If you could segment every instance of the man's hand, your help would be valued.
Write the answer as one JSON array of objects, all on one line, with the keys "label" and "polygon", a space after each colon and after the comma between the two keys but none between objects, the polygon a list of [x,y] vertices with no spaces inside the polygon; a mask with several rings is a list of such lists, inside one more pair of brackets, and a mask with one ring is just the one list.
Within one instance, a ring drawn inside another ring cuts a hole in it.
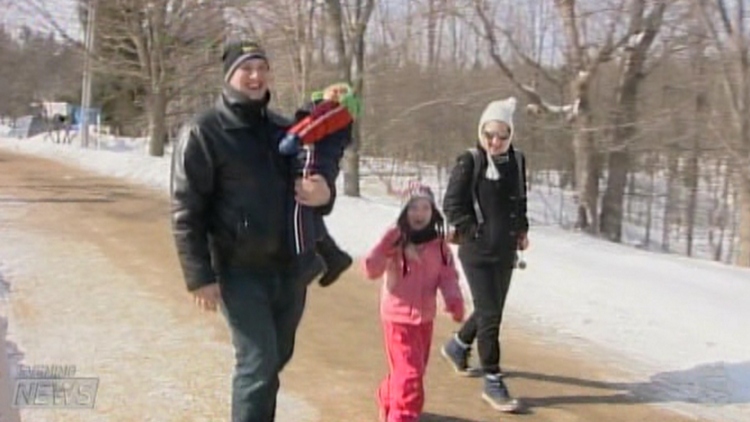
[{"label": "man's hand", "polygon": [[214,312],[216,311],[221,300],[220,287],[218,283],[213,283],[202,287],[192,292],[193,293],[194,301],[201,310]]},{"label": "man's hand", "polygon": [[295,198],[300,204],[311,207],[319,207],[328,204],[331,198],[331,191],[325,179],[320,175],[314,175],[304,178],[300,178],[295,181]]}]

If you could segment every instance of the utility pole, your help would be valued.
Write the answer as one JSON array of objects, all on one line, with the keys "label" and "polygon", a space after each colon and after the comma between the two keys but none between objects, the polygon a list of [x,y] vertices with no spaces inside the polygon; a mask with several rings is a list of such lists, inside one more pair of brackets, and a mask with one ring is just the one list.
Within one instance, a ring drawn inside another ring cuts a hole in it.
[{"label": "utility pole", "polygon": [[81,146],[87,148],[89,144],[89,110],[91,107],[92,71],[92,59],[95,35],[96,7],[97,0],[89,0],[88,5],[86,29],[84,39],[85,52],[84,57],[84,61],[82,95],[80,130],[81,138]]}]

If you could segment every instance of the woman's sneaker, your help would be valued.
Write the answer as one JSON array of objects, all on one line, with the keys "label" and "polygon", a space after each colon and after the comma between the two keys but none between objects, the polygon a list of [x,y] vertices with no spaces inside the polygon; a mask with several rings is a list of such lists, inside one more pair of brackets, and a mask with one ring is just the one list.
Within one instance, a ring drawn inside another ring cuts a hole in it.
[{"label": "woman's sneaker", "polygon": [[452,366],[456,373],[463,376],[473,377],[480,376],[480,371],[476,368],[469,367],[470,346],[464,344],[454,335],[441,349],[441,354]]},{"label": "woman's sneaker", "polygon": [[511,397],[506,385],[503,380],[502,376],[498,374],[487,374],[484,378],[484,389],[482,393],[482,398],[492,406],[496,410],[507,413],[517,413],[521,408],[520,402],[516,399]]}]

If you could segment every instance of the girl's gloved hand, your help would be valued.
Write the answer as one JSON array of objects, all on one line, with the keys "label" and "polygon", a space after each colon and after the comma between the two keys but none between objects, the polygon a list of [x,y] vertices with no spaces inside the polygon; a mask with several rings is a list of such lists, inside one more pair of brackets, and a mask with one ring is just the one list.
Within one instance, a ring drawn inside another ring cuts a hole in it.
[{"label": "girl's gloved hand", "polygon": [[463,301],[457,300],[453,301],[446,306],[446,311],[451,314],[453,321],[459,323],[463,321],[465,315],[465,310]]},{"label": "girl's gloved hand", "polygon": [[401,245],[403,238],[402,232],[399,228],[394,226],[395,227],[390,228],[383,237],[380,245],[381,249],[386,256],[394,256],[398,253],[398,249]]}]

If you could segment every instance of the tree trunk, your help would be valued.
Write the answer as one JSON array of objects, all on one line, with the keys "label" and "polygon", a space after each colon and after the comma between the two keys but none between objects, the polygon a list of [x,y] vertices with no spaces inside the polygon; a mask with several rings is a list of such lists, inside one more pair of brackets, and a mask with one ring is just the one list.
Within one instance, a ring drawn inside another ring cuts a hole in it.
[{"label": "tree trunk", "polygon": [[[608,168],[607,187],[602,199],[602,207],[600,221],[600,231],[606,238],[614,242],[621,242],[622,237],[623,215],[623,206],[625,190],[627,185],[630,162],[630,155],[626,147],[623,143],[617,150],[609,153],[608,162]],[[618,137],[625,135],[615,135],[619,140],[615,142],[622,142],[622,138]],[[615,132],[620,132],[619,128],[615,128]],[[631,135],[626,135],[628,139]]]},{"label": "tree trunk", "polygon": [[750,267],[750,178],[745,176],[746,177],[740,176],[739,190],[740,190],[739,198],[740,202],[739,243],[739,248],[736,263],[737,265],[745,267]]},{"label": "tree trunk", "polygon": [[323,10],[320,14],[316,33],[316,41],[319,47],[317,51],[318,58],[318,62],[322,68],[326,68],[328,63],[327,62],[327,56],[326,54],[328,46],[327,40],[328,38],[330,26],[328,22],[329,17]]},{"label": "tree trunk", "polygon": [[[613,120],[614,129],[611,149],[608,155],[608,168],[607,187],[602,199],[601,221],[600,232],[608,239],[614,242],[621,242],[622,234],[624,196],[630,164],[629,144],[636,133],[637,107],[637,97],[641,74],[641,68],[631,68],[638,63],[628,63],[623,71],[616,96],[616,111]],[[629,57],[628,61],[635,61]]]},{"label": "tree trunk", "polygon": [[644,247],[648,249],[650,247],[651,239],[651,234],[653,218],[653,205],[655,197],[656,178],[655,175],[656,171],[655,166],[655,161],[654,157],[649,157],[648,171],[649,173],[649,189],[647,202],[646,221],[645,230]]},{"label": "tree trunk", "polygon": [[718,221],[719,236],[718,243],[715,253],[714,259],[718,262],[722,262],[725,248],[725,242],[727,227],[730,221],[729,214],[730,177],[729,171],[730,165],[728,161],[721,160],[720,169],[721,173],[719,177],[723,177],[722,182],[722,187],[721,202]]},{"label": "tree trunk", "polygon": [[351,82],[351,64],[347,53],[345,33],[344,32],[344,21],[343,12],[340,1],[331,0],[327,0],[326,3],[328,7],[328,23],[332,33],[335,44],[335,48],[337,59],[337,66],[340,78],[345,81]]},{"label": "tree trunk", "polygon": [[670,235],[673,222],[673,218],[677,211],[677,204],[679,200],[677,186],[677,176],[679,169],[678,153],[673,145],[668,149],[667,166],[667,197],[665,202],[662,232],[662,250],[666,252],[670,251]]},{"label": "tree trunk", "polygon": [[[344,177],[344,192],[346,196],[358,197],[361,195],[360,190],[360,156],[359,152],[361,147],[362,131],[361,121],[364,115],[363,111],[359,118],[354,124],[353,139],[351,144],[345,154]],[[357,37],[354,40],[354,72],[353,89],[362,99],[364,92],[365,52],[366,43],[365,40],[365,29],[369,18],[362,18],[363,14],[368,14],[369,12],[361,10],[362,4],[358,2],[359,10],[357,16],[357,21],[359,25],[363,25],[357,33]],[[350,71],[348,80],[352,80],[351,70],[351,66],[349,66]],[[367,7],[370,11],[373,6],[369,2]]]},{"label": "tree trunk", "polygon": [[166,125],[166,117],[167,101],[165,92],[159,88],[155,88],[148,98],[148,126],[149,148],[149,155],[154,156],[164,156],[165,139],[167,134]]},{"label": "tree trunk", "polygon": [[627,194],[625,200],[625,214],[623,217],[624,221],[632,220],[634,203],[635,202],[636,194],[635,177],[631,172],[627,178]]},{"label": "tree trunk", "polygon": [[435,2],[437,0],[428,0],[427,27],[427,35],[428,67],[432,68],[436,60],[436,38],[437,18],[437,14]]},{"label": "tree trunk", "polygon": [[[355,32],[348,51],[346,47],[346,38],[344,33],[345,23],[340,0],[325,0],[328,7],[330,22],[336,44],[339,74],[342,79],[352,84],[355,92],[362,98],[364,93],[365,51],[365,38],[367,26],[374,7],[374,0],[359,0],[354,7],[356,19]],[[361,137],[361,117],[354,123],[352,143],[345,153],[343,169],[344,175],[344,195],[360,197],[359,169],[360,169],[359,156]],[[354,60],[356,80],[352,79],[352,56]]]},{"label": "tree trunk", "polygon": [[590,233],[595,233],[598,226],[597,208],[599,189],[599,177],[596,160],[595,141],[593,135],[590,130],[592,119],[588,111],[582,111],[577,118],[574,130],[575,169],[576,189],[578,200],[578,211],[576,227]]},{"label": "tree trunk", "polygon": [[696,135],[693,147],[689,157],[686,171],[686,175],[688,194],[688,199],[686,211],[686,256],[693,257],[693,247],[695,227],[695,223],[697,211],[697,200],[699,184],[699,162],[698,155],[699,141]]},{"label": "tree trunk", "polygon": [[[693,256],[695,224],[697,213],[698,200],[700,176],[700,153],[702,130],[705,126],[703,123],[708,111],[707,96],[701,87],[695,98],[695,116],[692,136],[693,140],[692,150],[689,157],[686,171],[687,173],[688,203],[686,211],[687,233],[687,247],[686,252],[687,256]],[[699,63],[698,76],[703,76],[702,65]]]},{"label": "tree trunk", "polygon": [[[645,62],[653,42],[661,26],[661,18],[666,7],[664,3],[654,5],[648,16],[644,16],[646,2],[642,0],[635,0],[630,3],[632,11],[629,33],[633,42],[626,47],[620,72],[616,95],[615,113],[613,117],[613,127],[612,148],[609,153],[607,187],[602,200],[601,223],[600,230],[602,234],[612,241],[620,242],[622,236],[623,202],[630,162],[629,145],[636,133],[638,95],[640,84],[644,77]],[[639,34],[636,38],[632,38],[635,34]]]}]

